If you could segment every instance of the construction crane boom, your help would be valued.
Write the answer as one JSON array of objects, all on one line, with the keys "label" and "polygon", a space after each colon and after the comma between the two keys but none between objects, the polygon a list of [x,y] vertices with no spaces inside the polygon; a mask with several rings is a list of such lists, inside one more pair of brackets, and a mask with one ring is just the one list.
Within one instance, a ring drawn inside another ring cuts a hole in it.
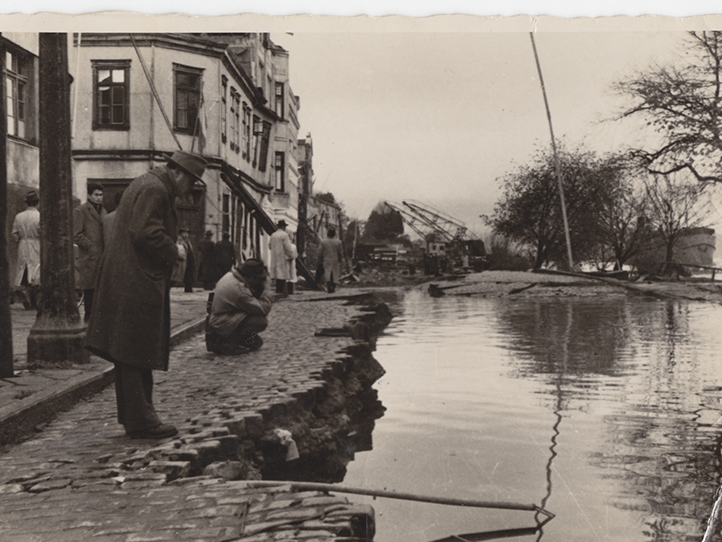
[{"label": "construction crane boom", "polygon": [[425,205],[412,200],[406,200],[402,203],[424,221],[438,232],[442,234],[447,241],[459,240],[464,239],[467,235],[468,230],[463,222],[461,222],[447,214],[429,205]]}]

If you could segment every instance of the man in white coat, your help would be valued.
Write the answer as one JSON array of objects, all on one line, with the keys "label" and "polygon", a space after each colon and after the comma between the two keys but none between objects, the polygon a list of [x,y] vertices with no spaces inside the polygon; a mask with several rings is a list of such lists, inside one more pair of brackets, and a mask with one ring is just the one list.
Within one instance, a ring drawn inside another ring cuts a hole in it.
[{"label": "man in white coat", "polygon": [[26,309],[37,308],[37,293],[40,277],[40,216],[38,208],[39,199],[35,190],[30,190],[26,196],[25,201],[28,205],[27,209],[17,214],[14,220],[11,232],[12,237],[18,245],[18,257],[14,285],[14,290],[23,298],[23,304]]},{"label": "man in white coat", "polygon": [[277,224],[278,230],[271,235],[269,246],[271,251],[271,270],[270,275],[272,279],[275,279],[276,287],[276,293],[285,293],[287,280],[288,282],[288,293],[293,293],[293,282],[289,282],[294,278],[295,266],[295,260],[297,257],[297,251],[286,231],[287,224],[284,220],[280,220]]}]

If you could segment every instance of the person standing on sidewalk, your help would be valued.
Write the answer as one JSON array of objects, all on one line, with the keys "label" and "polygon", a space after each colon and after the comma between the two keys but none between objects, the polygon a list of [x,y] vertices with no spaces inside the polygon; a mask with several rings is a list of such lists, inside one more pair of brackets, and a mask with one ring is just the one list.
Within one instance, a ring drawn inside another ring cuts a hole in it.
[{"label": "person standing on sidewalk", "polygon": [[114,200],[115,209],[104,216],[102,220],[103,234],[103,239],[104,247],[109,246],[111,241],[111,236],[116,212],[122,197],[123,191],[115,193]]},{"label": "person standing on sidewalk", "polygon": [[18,254],[16,272],[14,283],[14,292],[22,296],[24,309],[37,308],[37,291],[40,278],[40,214],[38,208],[39,199],[35,190],[31,190],[26,194],[25,201],[27,205],[27,209],[17,214],[14,220],[11,232],[12,237],[18,245]]},{"label": "person standing on sidewalk", "polygon": [[92,311],[95,283],[104,246],[102,222],[107,213],[102,205],[103,195],[103,186],[96,183],[89,183],[87,187],[88,198],[87,202],[76,207],[73,212],[73,235],[74,243],[79,246],[78,269],[78,281],[75,288],[83,290],[84,302],[84,322],[88,321]]},{"label": "person standing on sidewalk", "polygon": [[[279,220],[277,224],[278,229],[271,235],[269,245],[271,252],[271,278],[275,279],[276,287],[276,293],[286,293],[286,283],[292,279],[293,275],[292,266],[295,266],[295,260],[297,256],[297,252],[296,248],[292,243],[290,237],[286,231],[287,223],[283,220]],[[293,293],[293,282],[288,282],[288,293]]]},{"label": "person standing on sidewalk", "polygon": [[221,277],[216,286],[213,296],[213,301],[207,323],[206,342],[207,350],[222,355],[238,355],[259,349],[264,342],[258,334],[267,328],[268,322],[267,317],[272,305],[272,295],[270,281],[262,260],[250,258]]},{"label": "person standing on sidewalk", "polygon": [[235,250],[233,244],[230,240],[230,234],[226,232],[222,234],[222,240],[216,244],[215,250],[216,266],[217,279],[219,279],[233,268],[236,263]]},{"label": "person standing on sidewalk", "polygon": [[217,279],[215,255],[215,251],[216,245],[213,241],[213,232],[209,230],[205,232],[205,239],[199,243],[199,257],[198,278],[203,284],[204,290],[213,290]]},{"label": "person standing on sidewalk", "polygon": [[175,243],[177,232],[176,198],[189,193],[196,179],[201,180],[207,164],[201,156],[176,150],[164,166],[160,166],[133,180],[124,193],[116,214],[112,241],[103,254],[95,299],[84,345],[90,352],[115,364],[118,420],[131,438],[167,438],[178,433],[173,425],[163,424],[154,408],[152,400],[153,379],[152,370],[168,370],[170,343],[170,278],[178,253]]},{"label": "person standing on sidewalk", "polygon": [[181,240],[186,252],[186,266],[184,276],[183,275],[184,290],[187,294],[193,292],[193,283],[195,279],[195,261],[192,244],[189,235],[190,230],[186,227],[180,229]]},{"label": "person standing on sidewalk", "polygon": [[331,293],[335,292],[336,281],[340,279],[340,267],[343,257],[342,244],[340,240],[335,237],[336,233],[334,228],[329,228],[327,234],[329,236],[321,241],[321,246],[320,259],[323,263],[324,273],[324,279],[327,286],[327,292]]}]

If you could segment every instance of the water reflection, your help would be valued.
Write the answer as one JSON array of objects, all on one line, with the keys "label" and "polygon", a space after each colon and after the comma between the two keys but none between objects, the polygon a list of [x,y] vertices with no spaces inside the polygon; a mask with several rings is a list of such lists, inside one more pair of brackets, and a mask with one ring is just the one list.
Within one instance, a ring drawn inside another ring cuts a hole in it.
[{"label": "water reflection", "polygon": [[[574,411],[586,412],[605,410],[603,447],[587,455],[589,462],[604,471],[603,477],[617,482],[615,493],[608,499],[617,509],[641,512],[644,536],[651,540],[677,540],[698,539],[703,532],[715,491],[720,481],[720,428],[717,422],[720,398],[718,390],[711,396],[706,390],[705,371],[700,365],[699,354],[706,346],[695,341],[690,322],[690,311],[704,309],[681,302],[625,300],[614,304],[576,299],[530,300],[519,303],[499,303],[497,326],[513,335],[507,347],[515,352],[515,370],[518,378],[543,378],[548,385],[541,392],[553,396],[552,406],[557,419],[551,440],[551,465],[562,418]],[[548,492],[542,503],[543,507],[551,496],[553,478],[548,467]]]}]

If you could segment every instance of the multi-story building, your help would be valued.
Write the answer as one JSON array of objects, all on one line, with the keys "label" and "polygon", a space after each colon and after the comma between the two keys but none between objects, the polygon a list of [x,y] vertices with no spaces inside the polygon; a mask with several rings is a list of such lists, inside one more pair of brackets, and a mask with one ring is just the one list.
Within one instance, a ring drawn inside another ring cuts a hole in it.
[{"label": "multi-story building", "polygon": [[[38,106],[39,54],[39,33],[25,33],[3,32],[0,35],[0,47],[3,60],[3,95],[6,96],[5,107],[7,126],[6,151],[7,169],[7,222],[5,226],[6,239],[11,240],[10,234],[15,215],[26,208],[24,201],[25,196],[30,189],[39,190]],[[12,242],[8,242],[9,265],[13,276],[17,257],[17,246]]]},{"label": "multi-story building", "polygon": [[291,91],[288,75],[288,52],[272,43],[268,34],[166,34],[156,33],[130,34],[84,33],[75,35],[69,56],[72,84],[74,185],[77,196],[84,201],[88,181],[101,182],[105,188],[104,205],[112,210],[115,193],[124,189],[132,179],[159,164],[178,148],[204,155],[210,166],[190,197],[178,204],[179,224],[190,227],[192,240],[197,243],[209,229],[218,240],[222,233],[229,233],[242,258],[254,256],[268,259],[268,237],[281,217],[295,227],[298,175],[294,153],[297,140],[299,99]]}]

